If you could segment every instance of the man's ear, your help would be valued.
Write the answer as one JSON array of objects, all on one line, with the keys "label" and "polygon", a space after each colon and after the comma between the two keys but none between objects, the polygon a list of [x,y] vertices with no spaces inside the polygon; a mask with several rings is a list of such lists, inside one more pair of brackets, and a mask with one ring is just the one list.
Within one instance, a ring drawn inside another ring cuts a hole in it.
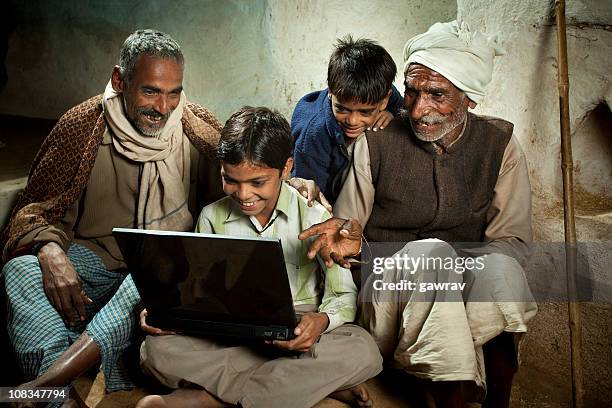
[{"label": "man's ear", "polygon": [[281,178],[282,180],[286,180],[290,178],[291,173],[293,166],[293,157],[289,157],[286,162],[284,167],[282,171]]},{"label": "man's ear", "polygon": [[477,103],[471,100],[469,100],[468,105],[468,106],[470,109],[474,109],[477,105]]},{"label": "man's ear", "polygon": [[115,65],[112,72],[111,79],[111,83],[114,91],[118,93],[120,93],[124,92],[125,88],[125,83],[122,77],[121,71],[119,66]]},{"label": "man's ear", "polygon": [[388,104],[392,91],[391,88],[385,97],[380,103],[378,107],[379,110],[381,111],[385,110]]}]

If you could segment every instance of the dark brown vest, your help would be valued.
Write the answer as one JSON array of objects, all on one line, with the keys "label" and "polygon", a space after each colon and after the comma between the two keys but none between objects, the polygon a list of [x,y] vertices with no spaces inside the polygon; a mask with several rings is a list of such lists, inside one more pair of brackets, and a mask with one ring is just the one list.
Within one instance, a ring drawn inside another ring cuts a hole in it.
[{"label": "dark brown vest", "polygon": [[372,213],[365,229],[366,239],[381,242],[406,242],[426,238],[436,238],[449,242],[483,242],[486,225],[486,217],[493,195],[503,155],[513,131],[513,124],[500,119],[469,114],[464,135],[452,145],[444,155],[435,155],[432,144],[419,141],[414,135],[409,124],[398,118],[394,119],[386,129],[375,133],[367,132],[367,138],[371,162],[371,170],[376,193]]}]

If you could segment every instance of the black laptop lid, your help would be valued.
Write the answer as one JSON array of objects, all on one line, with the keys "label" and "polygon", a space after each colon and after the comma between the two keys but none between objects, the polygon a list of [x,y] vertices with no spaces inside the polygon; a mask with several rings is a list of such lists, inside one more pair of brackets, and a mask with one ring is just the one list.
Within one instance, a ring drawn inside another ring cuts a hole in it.
[{"label": "black laptop lid", "polygon": [[150,316],[159,316],[262,325],[281,325],[293,327],[297,324],[280,240],[267,238],[246,238],[218,235],[115,228],[113,232],[144,304]]}]

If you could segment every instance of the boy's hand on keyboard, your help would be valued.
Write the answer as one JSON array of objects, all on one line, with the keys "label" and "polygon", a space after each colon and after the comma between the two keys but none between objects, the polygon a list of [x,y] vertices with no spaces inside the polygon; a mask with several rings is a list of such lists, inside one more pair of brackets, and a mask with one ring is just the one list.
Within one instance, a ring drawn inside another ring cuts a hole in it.
[{"label": "boy's hand on keyboard", "polygon": [[321,335],[329,325],[329,319],[327,314],[310,312],[303,315],[298,325],[293,332],[297,337],[289,341],[274,340],[272,344],[281,349],[293,351],[305,352],[309,351],[318,340]]}]

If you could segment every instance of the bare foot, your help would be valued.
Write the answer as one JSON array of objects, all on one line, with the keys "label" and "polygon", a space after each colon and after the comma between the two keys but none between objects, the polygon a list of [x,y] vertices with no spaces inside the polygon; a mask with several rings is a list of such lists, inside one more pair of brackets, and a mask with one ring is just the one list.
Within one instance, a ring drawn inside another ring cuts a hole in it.
[{"label": "bare foot", "polygon": [[348,389],[337,391],[329,395],[329,397],[343,402],[353,407],[373,407],[374,405],[373,400],[370,398],[368,390],[364,382],[363,383]]},{"label": "bare foot", "polygon": [[180,388],[167,395],[150,395],[142,399],[137,403],[136,408],[221,408],[231,406],[217,399],[205,390],[185,388]]}]

